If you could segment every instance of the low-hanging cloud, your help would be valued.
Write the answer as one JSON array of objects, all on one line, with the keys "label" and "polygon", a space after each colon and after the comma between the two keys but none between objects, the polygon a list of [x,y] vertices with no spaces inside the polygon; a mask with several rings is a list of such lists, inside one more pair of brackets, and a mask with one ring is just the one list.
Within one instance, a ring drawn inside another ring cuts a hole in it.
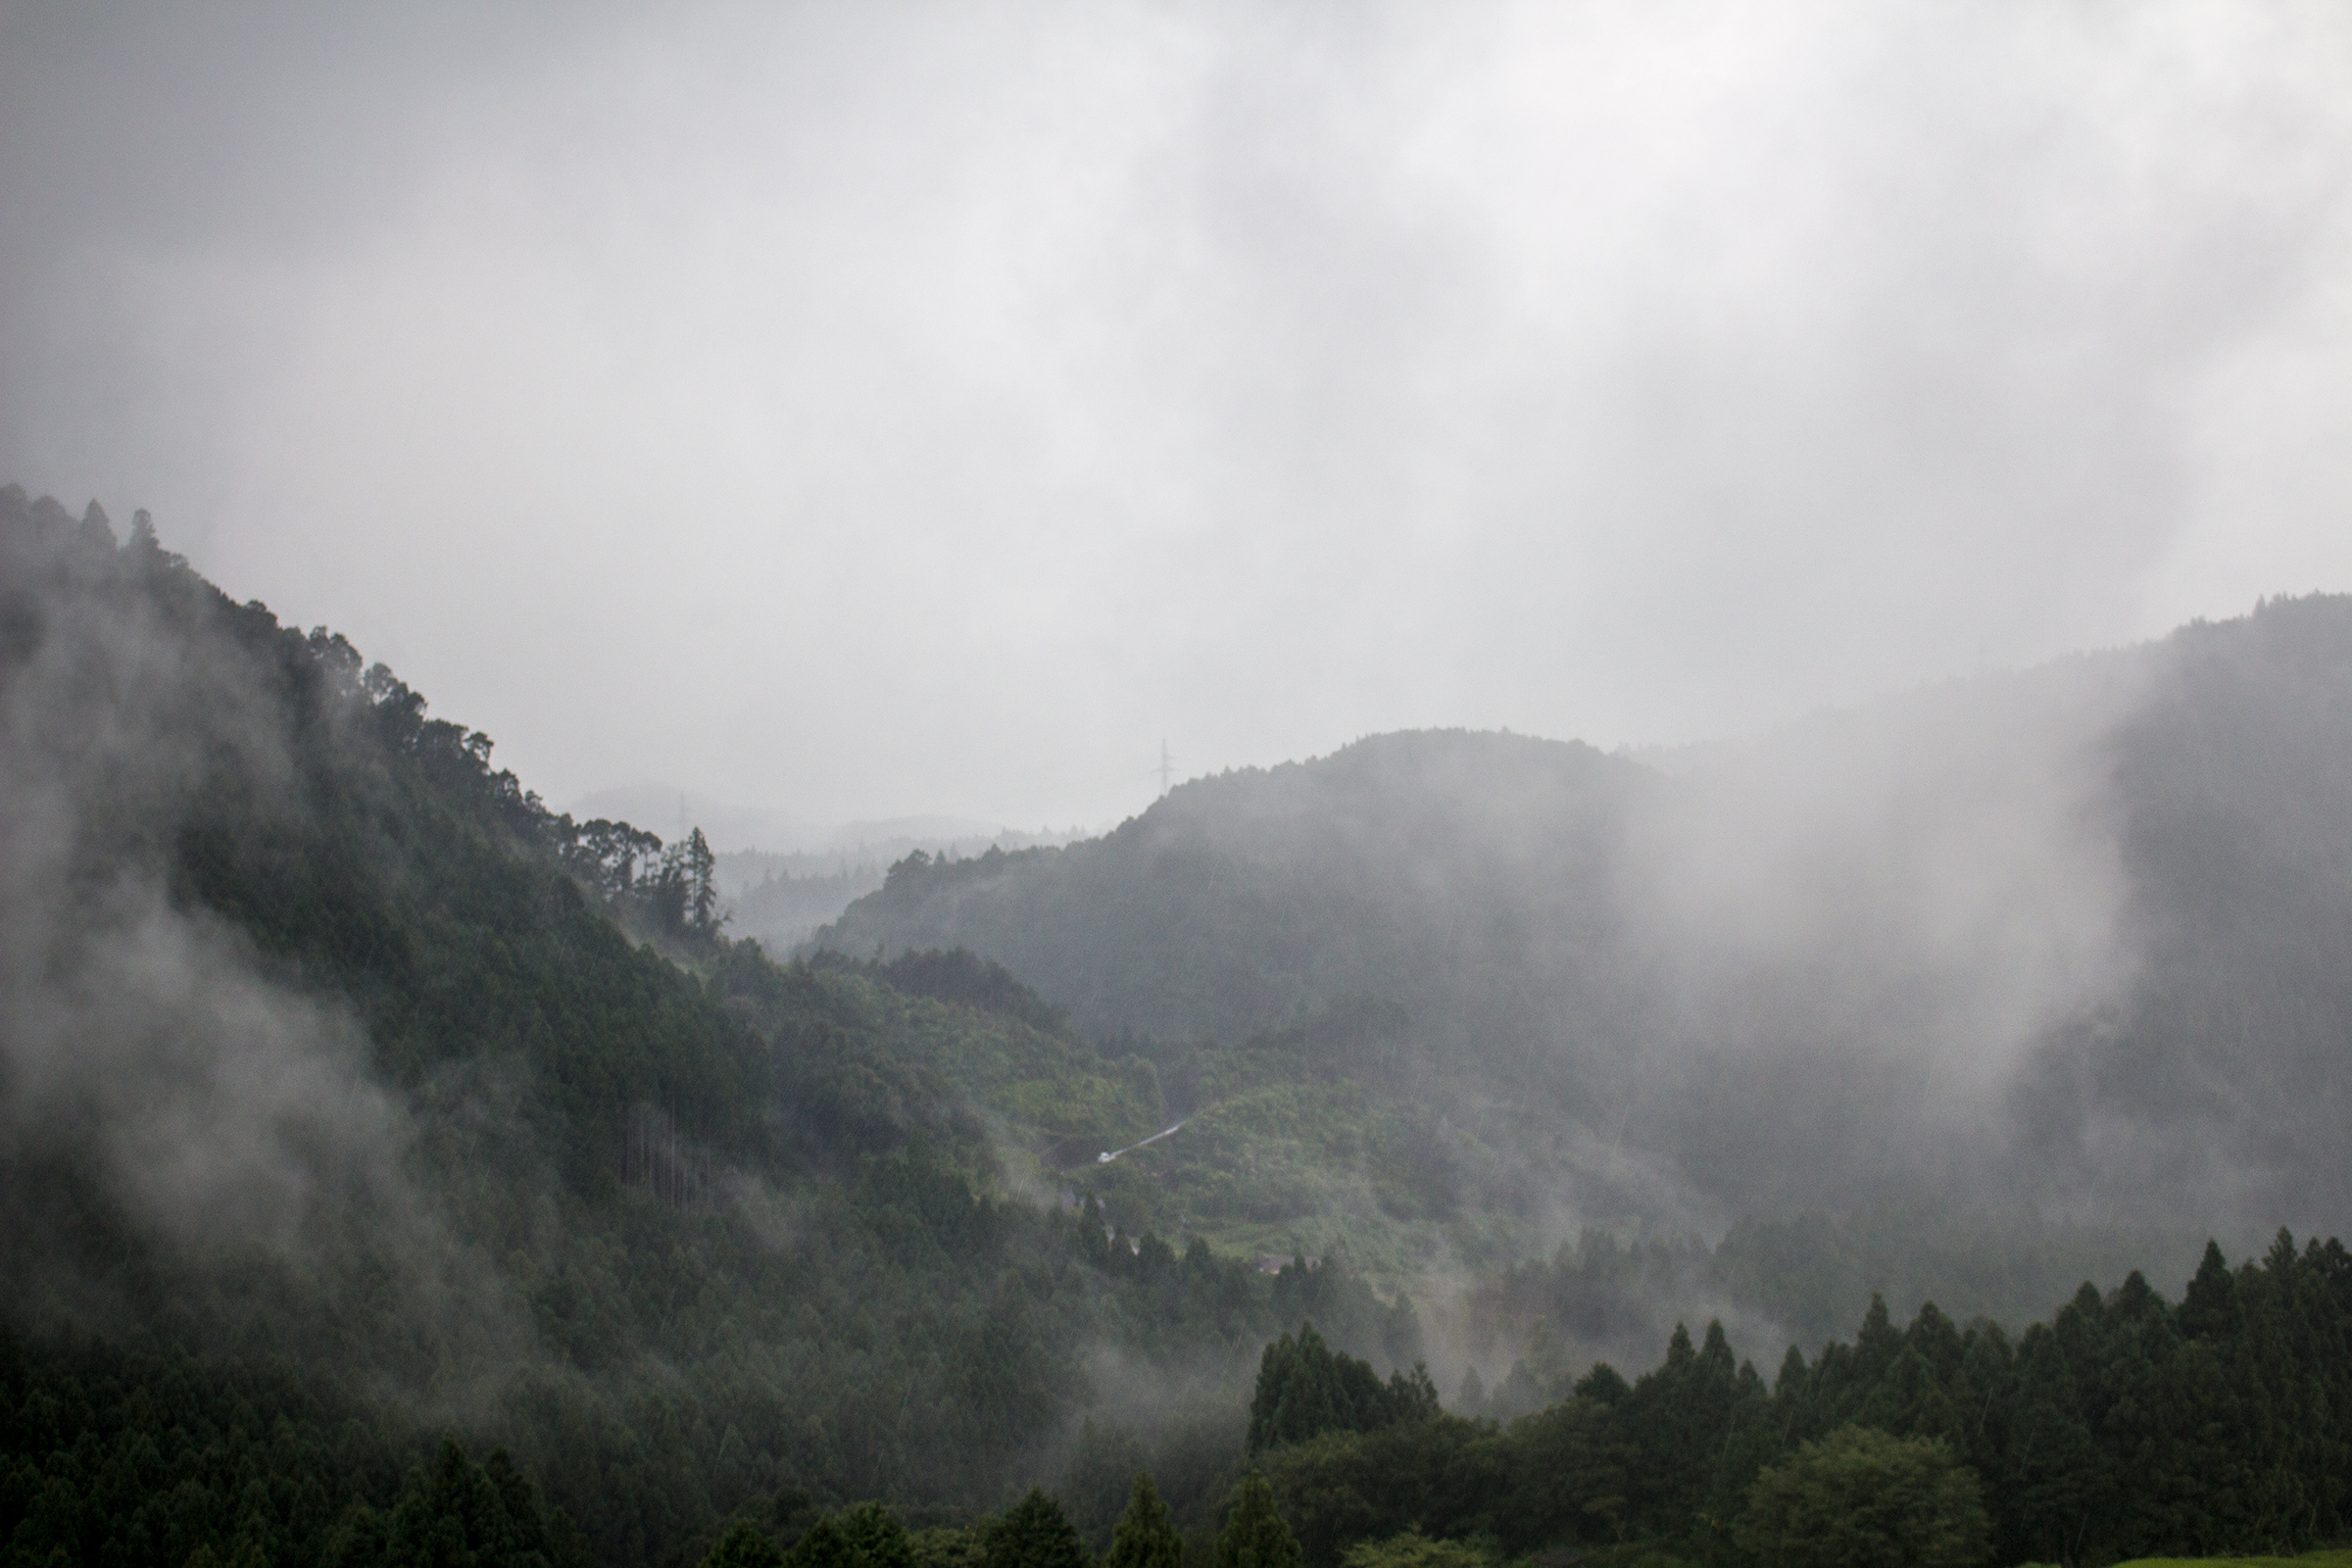
[{"label": "low-hanging cloud", "polygon": [[255,9],[12,18],[0,187],[11,206],[0,463],[34,483],[157,507],[210,574],[345,629],[486,729],[551,799],[646,776],[651,755],[692,788],[825,818],[952,808],[1019,823],[1103,819],[1143,803],[1163,735],[1186,772],[1320,752],[1362,732],[1454,722],[1634,742],[1731,732],[1923,678],[2114,641],[2352,571],[2341,538],[2346,256],[2352,256],[2352,53],[2336,7],[1784,5],[1752,6],[740,8],[492,21],[427,8],[332,20]]},{"label": "low-hanging cloud", "polygon": [[[112,1249],[156,1250],[171,1277],[195,1282],[259,1265],[310,1299],[370,1299],[471,1367],[485,1351],[517,1343],[496,1274],[452,1233],[431,1193],[415,1178],[417,1132],[408,1102],[373,1079],[366,1031],[337,999],[295,989],[231,923],[182,900],[170,881],[181,830],[204,791],[248,794],[269,813],[303,809],[270,682],[233,639],[163,623],[164,595],[148,591],[109,544],[90,538],[65,578],[12,514],[0,546],[0,615],[7,632],[0,667],[0,1164],[4,1162],[19,1310],[107,1314]],[[92,1209],[54,1201],[78,1189]]]}]

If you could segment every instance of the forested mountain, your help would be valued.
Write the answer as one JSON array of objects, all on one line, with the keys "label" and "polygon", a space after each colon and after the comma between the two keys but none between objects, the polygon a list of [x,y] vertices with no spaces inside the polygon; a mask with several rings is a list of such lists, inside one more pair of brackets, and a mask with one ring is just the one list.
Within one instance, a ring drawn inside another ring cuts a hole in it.
[{"label": "forested mountain", "polygon": [[[2298,770],[2331,764],[2334,676],[2309,654],[2339,607],[2305,603],[2178,641],[2173,686],[2077,669],[2042,706],[2114,703],[2112,793],[2145,805],[2029,877],[2047,902],[2023,928],[1999,914],[2022,874],[1992,878],[1940,950],[1904,901],[1862,901],[1881,940],[1830,1008],[1798,1009],[1871,875],[1937,869],[1947,853],[1885,859],[1964,780],[1885,817],[1885,841],[1796,836],[1742,861],[1753,797],[1790,790],[1782,751],[1674,772],[1516,737],[1401,737],[1263,779],[1194,786],[1111,839],[1048,856],[901,863],[874,907],[983,918],[1017,885],[1039,917],[1143,944],[1086,994],[950,941],[776,961],[726,934],[708,844],[555,813],[383,664],[220,593],[156,539],[0,488],[0,1550],[8,1563],[201,1568],[762,1564],[813,1568],[1084,1568],[1133,1493],[1127,1568],[1312,1561],[1408,1531],[1384,1562],[1485,1564],[1545,1545],[1696,1566],[1770,1560],[1771,1505],[1799,1509],[1820,1472],[1928,1477],[1938,1497],[1984,1488],[1977,1550],[2096,1564],[2127,1550],[2302,1546],[2346,1527],[2345,1351],[2352,1269],[2331,1242],[2230,1269],[2213,1252],[2177,1308],[2129,1271],[2175,1238],[2020,1211],[2007,1221],[1895,1181],[1823,1215],[1759,1213],[1708,1242],[1599,1230],[1532,1263],[1527,1245],[1579,1219],[1689,1213],[1711,1190],[1643,1129],[1722,1132],[1740,1065],[1806,1069],[1759,1110],[1805,1110],[1859,1140],[1919,1126],[1851,1114],[1870,1093],[1953,1060],[1865,1051],[1890,1005],[1924,1027],[1999,1021],[1988,977],[2042,987],[1986,1083],[1953,1082],[2029,1129],[2009,1149],[2092,1154],[2129,1113],[2177,1127],[2187,1084],[2243,1089],[2213,1125],[2269,1104],[2211,1030],[2280,1025],[2314,1077],[2296,1138],[2332,1104],[2329,992],[2342,844]],[[1854,1343],[1810,1354],[1879,1288],[2022,1323],[2076,1298],[2047,1327],[1869,1315]],[[1774,906],[1807,939],[1775,948],[1716,895],[1794,866],[1819,882]],[[2040,754],[1995,771],[2039,790],[1993,824],[2079,822],[2086,795]],[[1118,880],[1169,821],[1189,821],[1161,884]],[[1736,1350],[1806,1341],[1769,1393]],[[1670,1314],[1696,1301],[1731,1319],[1695,1348]],[[1182,963],[1150,947],[1168,901],[1186,909]],[[1102,1028],[1124,987],[1164,1009]],[[2255,785],[2217,763],[2278,742]],[[1757,999],[1752,1028],[1721,1034],[1731,992]],[[2272,661],[2314,672],[2256,702]],[[2099,983],[2051,989],[2052,951]]]},{"label": "forested mountain", "polygon": [[1178,1396],[1232,1387],[1269,1337],[1307,1315],[1385,1364],[1418,1353],[1410,1306],[1381,1301],[1342,1265],[1265,1276],[1245,1261],[1122,1236],[1016,1191],[1002,1159],[1039,1135],[1113,1137],[1150,1126],[1127,1075],[1006,999],[774,963],[719,934],[693,840],[681,852],[627,824],[558,817],[491,762],[488,738],[426,714],[422,698],[327,631],[301,632],[222,595],[161,548],[143,516],[122,546],[96,508],[80,518],[0,490],[1,909],[0,1276],[10,1281],[0,1375],[15,1466],[0,1478],[0,1523],[83,1560],[238,1559],[304,1564],[373,1540],[355,1508],[393,1509],[404,1471],[445,1432],[509,1448],[587,1554],[604,1563],[667,1562],[736,1508],[786,1490],[824,1502],[873,1496],[948,1518],[989,1508],[1060,1471],[1091,1414],[1167,1451],[1171,1495],[1189,1506],[1220,1492],[1239,1456],[1213,1438],[1239,1409]]},{"label": "forested mountain", "polygon": [[1482,1211],[1718,1228],[1740,1210],[1843,1209],[1921,1183],[1986,1201],[2234,1225],[2249,1238],[2279,1222],[2331,1224],[2352,1197],[2352,1164],[2328,1156],[2352,1103],[2352,599],[2313,596],[2139,647],[1922,691],[1744,743],[1641,758],[1509,735],[1432,731],[1372,737],[1318,760],[1195,780],[1099,841],[949,862],[911,857],[815,941],[852,954],[961,946],[1008,965],[1087,1031],[1231,1044],[1382,1006],[1391,1061],[1410,1065],[1416,1102],[1456,1102],[1441,1143],[1455,1168],[1475,1172],[1501,1146],[1515,1163],[1480,1188]]}]

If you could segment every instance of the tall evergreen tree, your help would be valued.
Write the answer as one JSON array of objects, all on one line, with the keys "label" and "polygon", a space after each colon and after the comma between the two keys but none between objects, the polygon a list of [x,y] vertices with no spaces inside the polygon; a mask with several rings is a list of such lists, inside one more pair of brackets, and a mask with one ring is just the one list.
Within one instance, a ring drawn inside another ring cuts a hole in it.
[{"label": "tall evergreen tree", "polygon": [[1182,1541],[1149,1472],[1138,1472],[1128,1505],[1115,1530],[1110,1550],[1104,1560],[1103,1568],[1182,1568]]},{"label": "tall evergreen tree", "polygon": [[912,1568],[913,1558],[908,1535],[899,1518],[880,1502],[868,1501],[854,1505],[835,1516],[833,1523],[845,1540],[858,1551],[869,1568]]},{"label": "tall evergreen tree", "polygon": [[748,1520],[737,1520],[703,1560],[702,1568],[785,1568],[785,1555],[770,1537]]},{"label": "tall evergreen tree", "polygon": [[787,1556],[788,1568],[869,1568],[864,1554],[844,1533],[832,1517],[818,1519],[799,1541]]},{"label": "tall evergreen tree", "polygon": [[1034,1489],[989,1530],[983,1568],[1095,1568],[1091,1558],[1061,1506],[1041,1490]]},{"label": "tall evergreen tree", "polygon": [[1303,1554],[1297,1540],[1278,1510],[1272,1490],[1261,1474],[1253,1471],[1243,1480],[1240,1498],[1215,1543],[1214,1568],[1303,1568]]}]

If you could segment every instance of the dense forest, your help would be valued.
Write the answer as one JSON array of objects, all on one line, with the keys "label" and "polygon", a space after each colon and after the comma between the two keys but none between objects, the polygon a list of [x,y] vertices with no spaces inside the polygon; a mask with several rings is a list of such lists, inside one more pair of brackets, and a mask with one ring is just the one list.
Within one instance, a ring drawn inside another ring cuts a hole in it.
[{"label": "dense forest", "polygon": [[[1124,1380],[1152,1386],[1171,1452],[1239,1415],[1181,1397],[1240,1376],[1266,1339],[1311,1314],[1360,1352],[1407,1362],[1419,1351],[1411,1310],[1337,1264],[1268,1276],[1244,1260],[1102,1231],[1098,1213],[1036,1203],[1006,1183],[996,1117],[952,1079],[993,1063],[1011,1092],[1068,1062],[1076,1115],[1122,1116],[1123,1078],[1079,1045],[985,1007],[765,957],[715,930],[696,860],[624,824],[569,822],[492,766],[486,737],[427,715],[417,695],[328,632],[304,633],[221,595],[159,546],[143,518],[120,547],[107,521],[1,491],[9,784],[8,1117],[0,1256],[12,1290],[20,1441],[46,1455],[46,1378],[133,1400],[129,1437],[176,1455],[145,1530],[232,1553],[257,1483],[299,1561],[356,1499],[393,1508],[402,1472],[444,1432],[508,1448],[604,1563],[655,1562],[785,1476],[820,1500],[876,1497],[912,1510],[977,1511],[1031,1477],[1058,1475],[1090,1410],[1111,1411]],[[103,1532],[130,1522],[110,1506],[76,1527]]]},{"label": "dense forest", "polygon": [[[2295,1548],[2343,1534],[2352,1473],[2352,1270],[2336,1244],[2290,1245],[2234,1270],[2212,1249],[2176,1306],[2132,1268],[2188,1267],[2178,1230],[2076,1225],[1890,1186],[1839,1208],[1757,1212],[1714,1233],[1594,1227],[1568,1248],[1529,1249],[1561,1147],[1509,1050],[1455,1067],[1412,1000],[1303,987],[1228,1028],[1117,1028],[1009,960],[950,942],[827,951],[783,963],[730,934],[708,844],[551,811],[468,730],[338,636],[231,601],[164,548],[144,514],[129,528],[0,489],[0,1544],[9,1563],[220,1568],[413,1563],[1026,1568],[1462,1565],[1570,1549],[1612,1561],[1786,1562],[1809,1516],[1856,1487],[1900,1498],[1946,1562],[2105,1562],[2136,1552]],[[1632,763],[1497,737],[1491,751],[1594,794],[1654,789]],[[910,858],[879,897],[912,899],[958,869]],[[1590,876],[1557,892],[1560,932],[1579,936]],[[1495,1019],[1531,995],[1498,969],[1494,979]],[[1769,1388],[1733,1348],[1781,1359]],[[1540,862],[1569,877],[1582,839]]]},{"label": "dense forest", "polygon": [[[1421,1080],[1407,1101],[1445,1106],[1442,1147],[1467,1210],[1540,1231],[1559,1209],[1617,1226],[1719,1231],[1745,1208],[1838,1210],[1921,1184],[1999,1208],[2058,1208],[2152,1225],[2190,1212],[2251,1246],[2279,1223],[2327,1225],[2352,1196],[2352,1167],[2328,1154],[2352,1110],[2340,1062],[2352,988],[2352,597],[2312,595],[2137,647],[1926,689],[1735,744],[1642,756],[1504,734],[1431,731],[1370,737],[1319,760],[1193,780],[1098,841],[955,861],[907,859],[814,941],[850,955],[965,947],[1017,972],[1086,1030],[1169,1042],[1239,1042],[1379,1006],[1390,1078]],[[1462,1233],[1445,1247],[1489,1256],[1487,1236]]]},{"label": "dense forest", "polygon": [[[1678,1328],[1661,1363],[1629,1383],[1605,1362],[1550,1390],[1557,1401],[1505,1426],[1451,1414],[1400,1420],[1386,1409],[1327,1397],[1312,1431],[1281,1417],[1312,1399],[1294,1385],[1343,1386],[1330,1351],[1303,1354],[1286,1339],[1267,1351],[1251,1424],[1252,1446],[1311,1565],[1338,1563],[1351,1544],[1408,1533],[1469,1541],[1499,1556],[1574,1542],[1600,1550],[1643,1541],[1691,1561],[2102,1562],[2146,1555],[2290,1553],[2343,1538],[2352,1523],[2352,1255],[2333,1240],[2301,1248],[2282,1232],[2265,1258],[2234,1270],[2211,1248],[2176,1305],[2134,1273],[2108,1298],[2086,1287],[2052,1318],[2013,1339],[1989,1322],[1961,1327],[1930,1304],[1900,1329],[1876,1301],[1853,1338],[1807,1357],[1792,1346],[1769,1386],[1712,1324],[1698,1345]],[[1828,1545],[1847,1509],[1892,1542],[1885,1556]]]}]

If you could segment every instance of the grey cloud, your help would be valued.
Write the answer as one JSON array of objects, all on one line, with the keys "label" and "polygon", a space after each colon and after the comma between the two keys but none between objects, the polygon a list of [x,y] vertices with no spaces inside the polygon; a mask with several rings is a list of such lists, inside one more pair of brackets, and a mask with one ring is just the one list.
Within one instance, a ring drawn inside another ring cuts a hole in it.
[{"label": "grey cloud", "polygon": [[313,13],[21,13],[6,82],[14,288],[0,331],[21,373],[0,396],[0,465],[31,483],[153,506],[202,567],[306,620],[331,620],[476,724],[552,799],[649,775],[820,819],[945,810],[1020,821],[1102,820],[1143,804],[1161,735],[1197,769],[1322,752],[1355,734],[1424,723],[1499,724],[1612,743],[1730,732],[1920,679],[2108,642],[2352,571],[2334,529],[2344,476],[2303,456],[2347,433],[2308,393],[2345,366],[2352,81],[2341,16],[2327,6],[1632,8],[1603,6],[760,10],[324,19]]}]

